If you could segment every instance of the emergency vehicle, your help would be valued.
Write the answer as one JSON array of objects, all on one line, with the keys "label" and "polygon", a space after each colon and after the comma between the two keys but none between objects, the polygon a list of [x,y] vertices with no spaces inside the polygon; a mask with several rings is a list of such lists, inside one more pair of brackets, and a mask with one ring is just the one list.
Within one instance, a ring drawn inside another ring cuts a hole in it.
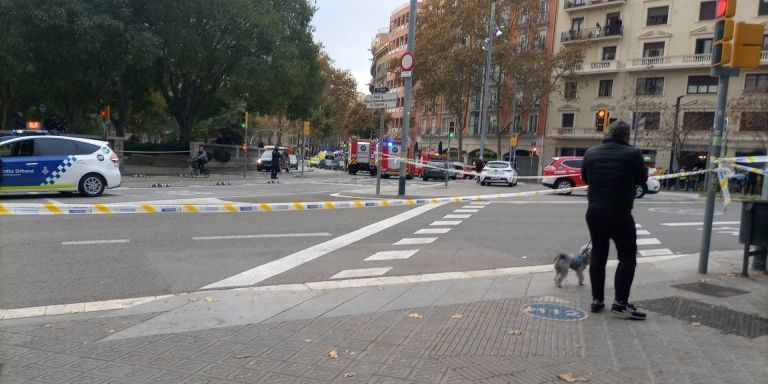
[{"label": "emergency vehicle", "polygon": [[423,177],[426,168],[426,164],[431,161],[443,162],[447,161],[447,156],[439,153],[432,147],[426,147],[422,149],[420,154],[418,154],[416,162],[417,162],[414,167],[414,177]]},{"label": "emergency vehicle", "polygon": [[[383,178],[387,178],[391,176],[395,177],[399,177],[400,173],[400,160],[402,147],[400,139],[389,139],[385,139],[382,146],[381,175]],[[415,169],[413,162],[415,160],[413,150],[409,147],[406,158],[410,161],[405,165],[406,173],[406,179],[412,179]]]},{"label": "emergency vehicle", "polygon": [[375,155],[376,151],[376,141],[367,140],[351,139],[349,145],[348,162],[347,166],[349,175],[355,175],[358,171],[368,172],[371,176],[376,175],[376,159]]}]

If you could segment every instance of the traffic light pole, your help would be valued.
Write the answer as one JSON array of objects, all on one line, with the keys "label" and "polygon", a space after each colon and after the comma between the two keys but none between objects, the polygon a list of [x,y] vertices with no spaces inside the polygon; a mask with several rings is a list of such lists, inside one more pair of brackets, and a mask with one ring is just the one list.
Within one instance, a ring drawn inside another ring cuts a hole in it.
[{"label": "traffic light pole", "polygon": [[[711,141],[709,145],[709,153],[707,159],[707,169],[710,171],[714,163],[713,160],[720,157],[720,152],[722,140],[724,122],[726,115],[726,109],[729,81],[731,76],[738,76],[740,71],[736,69],[720,67],[711,69],[711,76],[719,78],[718,100]],[[717,189],[717,178],[712,171],[706,173],[707,198],[706,201],[704,223],[700,253],[698,272],[705,275],[707,271],[711,239],[711,234],[713,222],[715,200]]]}]

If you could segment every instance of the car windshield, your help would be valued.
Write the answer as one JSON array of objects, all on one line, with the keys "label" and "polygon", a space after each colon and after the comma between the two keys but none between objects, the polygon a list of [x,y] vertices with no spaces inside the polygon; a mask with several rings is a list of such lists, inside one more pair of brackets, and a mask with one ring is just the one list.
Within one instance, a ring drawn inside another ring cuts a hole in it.
[{"label": "car windshield", "polygon": [[273,150],[266,150],[261,156],[261,158],[270,158],[271,160]]},{"label": "car windshield", "polygon": [[508,163],[500,162],[490,162],[485,166],[488,168],[494,168],[498,169],[509,168],[509,164]]},{"label": "car windshield", "polygon": [[430,161],[429,163],[428,161],[428,166],[434,167],[438,167],[443,168],[445,167],[445,163],[443,162],[434,161]]}]

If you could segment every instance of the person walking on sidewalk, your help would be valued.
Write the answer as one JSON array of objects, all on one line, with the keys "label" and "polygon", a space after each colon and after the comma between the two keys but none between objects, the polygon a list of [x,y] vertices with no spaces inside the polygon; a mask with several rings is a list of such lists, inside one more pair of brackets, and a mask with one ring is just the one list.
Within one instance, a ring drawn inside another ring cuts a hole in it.
[{"label": "person walking on sidewalk", "polygon": [[592,253],[592,261],[589,268],[593,299],[590,310],[595,313],[601,312],[605,306],[604,301],[605,272],[611,238],[617,247],[619,263],[615,275],[615,297],[611,309],[612,313],[626,318],[642,320],[647,317],[628,301],[636,267],[637,239],[636,228],[632,213],[636,185],[645,185],[648,175],[643,163],[642,152],[628,144],[630,137],[630,126],[621,120],[612,124],[610,134],[601,145],[588,149],[585,154],[582,167],[582,177],[588,185],[588,206],[586,218],[593,246]]}]

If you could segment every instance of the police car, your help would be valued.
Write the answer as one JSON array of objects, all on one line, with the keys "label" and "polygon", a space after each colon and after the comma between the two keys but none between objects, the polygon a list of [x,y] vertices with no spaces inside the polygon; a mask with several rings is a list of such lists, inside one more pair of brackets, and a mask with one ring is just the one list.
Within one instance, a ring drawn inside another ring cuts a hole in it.
[{"label": "police car", "polygon": [[40,135],[42,136],[14,136],[0,137],[0,167],[2,174],[0,181],[0,194],[37,191],[78,192],[84,196],[93,197],[101,195],[105,189],[118,187],[121,183],[118,157],[109,147],[107,142],[72,137]]}]

